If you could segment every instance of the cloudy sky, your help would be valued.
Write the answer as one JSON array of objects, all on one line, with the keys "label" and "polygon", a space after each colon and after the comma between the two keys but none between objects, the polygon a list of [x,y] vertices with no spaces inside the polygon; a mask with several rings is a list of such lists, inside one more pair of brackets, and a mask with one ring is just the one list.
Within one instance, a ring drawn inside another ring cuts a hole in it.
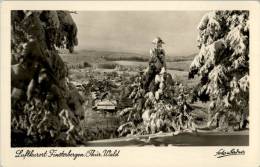
[{"label": "cloudy sky", "polygon": [[77,13],[72,15],[78,27],[78,33],[79,45],[76,50],[84,49],[91,50],[93,49],[98,50],[121,51],[148,54],[149,50],[152,46],[151,42],[156,36],[160,36],[165,42],[165,48],[167,55],[172,56],[178,55],[179,56],[183,56],[195,53],[198,51],[196,45],[196,40],[198,32],[196,28],[201,18],[207,11],[86,11]]}]

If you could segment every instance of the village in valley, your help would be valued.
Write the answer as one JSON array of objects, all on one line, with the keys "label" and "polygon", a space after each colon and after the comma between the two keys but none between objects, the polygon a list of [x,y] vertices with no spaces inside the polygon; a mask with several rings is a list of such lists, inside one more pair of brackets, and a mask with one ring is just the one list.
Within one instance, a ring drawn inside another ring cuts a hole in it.
[{"label": "village in valley", "polygon": [[[82,79],[77,80],[74,78],[72,83],[76,86],[83,97],[87,97],[85,109],[86,119],[83,124],[86,128],[88,132],[87,138],[88,136],[90,139],[92,134],[95,140],[95,135],[103,135],[102,139],[114,137],[120,135],[118,128],[122,122],[125,123],[128,121],[122,119],[131,119],[127,118],[129,113],[133,108],[135,92],[131,92],[138,84],[138,78],[142,69],[142,67],[137,68],[129,66],[129,68],[125,67],[123,68],[118,65],[115,69],[102,69],[90,67],[79,69],[71,69],[71,77],[76,77],[73,75],[81,74],[85,77],[77,77]],[[121,134],[121,135],[125,136],[131,134],[130,130],[127,134]],[[83,74],[89,74],[87,76]],[[128,127],[129,129],[133,127]]]}]

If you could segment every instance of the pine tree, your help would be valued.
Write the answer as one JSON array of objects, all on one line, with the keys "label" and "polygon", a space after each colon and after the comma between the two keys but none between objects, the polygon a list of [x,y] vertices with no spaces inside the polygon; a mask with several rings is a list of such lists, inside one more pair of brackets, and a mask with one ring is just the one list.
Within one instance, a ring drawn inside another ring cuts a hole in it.
[{"label": "pine tree", "polygon": [[[76,27],[69,30],[73,36],[67,39],[61,38],[62,34],[61,27],[65,27],[65,21],[60,18],[66,17],[71,18],[70,12],[54,11],[25,11],[19,10],[11,12],[11,53],[12,57],[11,76],[11,86],[12,90],[11,95],[11,118],[12,146],[53,146],[76,145],[82,141],[81,128],[78,123],[84,116],[82,105],[83,101],[75,86],[68,81],[68,68],[59,55],[56,47],[62,47],[61,43],[72,43],[76,41]],[[71,24],[66,21],[66,26],[70,25],[70,27],[76,26],[74,22],[70,20]],[[63,12],[63,17],[58,14]]]},{"label": "pine tree", "polygon": [[203,16],[198,26],[199,35],[198,36],[198,47],[200,50],[190,65],[189,78],[194,78],[195,74],[201,78],[198,89],[196,92],[198,97],[208,97],[208,99],[211,103],[209,109],[212,119],[209,123],[209,126],[214,119],[219,120],[219,126],[227,128],[233,122],[240,122],[240,128],[244,128],[249,112],[249,53],[249,11],[212,11]]}]

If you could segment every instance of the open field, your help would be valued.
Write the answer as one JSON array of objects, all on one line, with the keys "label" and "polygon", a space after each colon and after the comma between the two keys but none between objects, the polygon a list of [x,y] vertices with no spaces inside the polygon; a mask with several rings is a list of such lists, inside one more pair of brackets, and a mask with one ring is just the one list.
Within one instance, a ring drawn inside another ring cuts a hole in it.
[{"label": "open field", "polygon": [[[93,50],[79,50],[72,54],[68,54],[67,52],[61,53],[61,55],[64,61],[69,63],[70,64],[75,64],[87,61],[91,63],[96,63],[108,61],[127,61],[144,62],[148,62],[149,60],[149,56],[148,54],[123,52],[101,51]],[[195,54],[191,54],[193,55],[183,56],[167,56],[166,59],[167,62],[175,62],[192,61],[195,56]]]},{"label": "open field", "polygon": [[124,60],[139,61],[148,61],[149,59],[149,57],[141,54],[133,53],[116,52],[106,51],[87,50],[81,50],[76,52],[72,54],[61,54],[64,61],[69,63],[70,64],[76,64],[80,63],[85,62],[85,61],[93,64],[102,63],[110,61]]}]

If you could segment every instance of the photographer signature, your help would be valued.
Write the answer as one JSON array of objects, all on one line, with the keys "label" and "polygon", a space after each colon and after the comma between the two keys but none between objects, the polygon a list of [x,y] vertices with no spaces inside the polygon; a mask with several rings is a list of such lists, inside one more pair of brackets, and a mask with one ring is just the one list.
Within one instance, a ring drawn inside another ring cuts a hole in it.
[{"label": "photographer signature", "polygon": [[228,157],[226,156],[241,155],[245,155],[245,151],[244,150],[236,149],[225,150],[222,148],[219,150],[218,150],[214,156],[216,156],[217,158]]}]

